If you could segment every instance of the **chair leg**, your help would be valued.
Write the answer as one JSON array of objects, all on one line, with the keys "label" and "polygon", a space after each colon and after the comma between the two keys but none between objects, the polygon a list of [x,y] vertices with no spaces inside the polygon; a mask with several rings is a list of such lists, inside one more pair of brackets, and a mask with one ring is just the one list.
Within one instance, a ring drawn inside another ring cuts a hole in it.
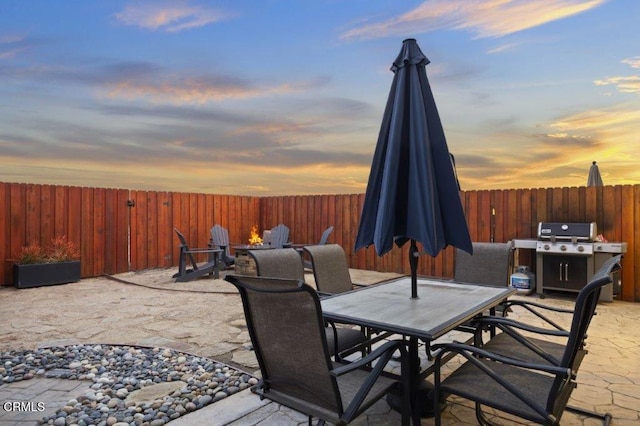
[{"label": "chair leg", "polygon": [[478,422],[479,425],[484,426],[494,426],[494,424],[488,420],[483,411],[482,412],[482,407],[480,403],[476,402],[475,401],[475,406],[476,418]]},{"label": "chair leg", "polygon": [[566,405],[565,410],[578,414],[593,418],[601,419],[604,426],[609,426],[612,420],[612,414],[608,412],[602,414],[592,411],[577,407],[570,406]]}]

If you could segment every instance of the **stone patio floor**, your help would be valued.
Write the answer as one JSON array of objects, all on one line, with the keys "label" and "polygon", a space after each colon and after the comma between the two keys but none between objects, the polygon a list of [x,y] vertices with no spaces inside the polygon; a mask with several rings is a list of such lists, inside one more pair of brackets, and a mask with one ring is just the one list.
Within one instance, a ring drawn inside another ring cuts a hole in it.
[{"label": "stone patio floor", "polygon": [[[0,288],[0,350],[29,349],[46,346],[94,343],[167,347],[215,359],[256,375],[259,371],[253,352],[247,349],[250,342],[243,316],[241,302],[233,287],[221,280],[204,279],[189,283],[173,283],[170,277],[174,270],[154,270],[116,275],[115,279],[103,278],[87,279],[68,285],[18,290],[11,288]],[[637,425],[640,421],[640,304],[615,301],[600,304],[589,331],[588,344],[589,353],[581,366],[571,404],[600,412],[613,413],[613,425]],[[57,379],[37,378],[0,386],[0,425],[34,424],[43,416],[54,412],[67,401],[83,393],[92,382]],[[170,422],[172,426],[201,425],[300,425],[308,423],[306,416],[267,400],[261,401],[257,396],[246,390]],[[476,425],[473,408],[467,401],[455,398],[449,400],[443,415],[443,423],[449,425]],[[355,425],[398,425],[400,417],[382,400],[354,421]],[[43,402],[45,412],[7,410],[4,403],[12,401]],[[364,271],[351,271],[355,282],[370,283],[392,277]],[[562,425],[596,425],[598,421],[567,412],[562,419]],[[541,324],[533,315],[518,310],[509,317],[534,324]],[[549,296],[543,302],[555,306],[572,307],[572,300]],[[494,420],[499,424],[509,425],[517,422],[505,414],[497,413]],[[460,361],[454,358],[446,367],[451,372]],[[433,419],[423,419],[422,425],[433,425]],[[531,299],[536,296],[516,296]]]}]

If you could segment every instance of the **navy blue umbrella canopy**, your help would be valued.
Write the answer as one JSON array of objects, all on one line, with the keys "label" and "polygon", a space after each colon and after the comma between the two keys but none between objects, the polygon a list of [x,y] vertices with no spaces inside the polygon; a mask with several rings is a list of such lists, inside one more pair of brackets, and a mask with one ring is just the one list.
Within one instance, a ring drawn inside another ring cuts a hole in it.
[{"label": "navy blue umbrella canopy", "polygon": [[604,186],[603,181],[598,167],[596,163],[596,161],[593,161],[589,171],[588,177],[587,184],[588,187],[593,186]]},{"label": "navy blue umbrella canopy", "polygon": [[415,242],[419,242],[424,252],[434,256],[450,244],[471,253],[472,245],[460,198],[458,182],[432,92],[428,81],[425,67],[429,62],[413,38],[403,41],[402,49],[391,68],[394,76],[382,122],[369,178],[355,246],[355,250],[374,244],[377,255],[381,256],[391,250],[394,242],[400,247],[408,241],[412,242],[412,278],[415,283],[417,263],[417,251]]}]

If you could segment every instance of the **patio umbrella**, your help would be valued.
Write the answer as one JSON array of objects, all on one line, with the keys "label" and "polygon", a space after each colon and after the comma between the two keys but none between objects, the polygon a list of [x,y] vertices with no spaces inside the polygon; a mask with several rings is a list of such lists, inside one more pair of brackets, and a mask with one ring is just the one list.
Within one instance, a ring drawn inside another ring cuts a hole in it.
[{"label": "patio umbrella", "polygon": [[587,182],[587,186],[604,186],[598,166],[596,165],[596,161],[593,161],[591,166],[590,166],[588,178]]},{"label": "patio umbrella", "polygon": [[403,42],[401,51],[391,67],[394,76],[384,114],[370,173],[355,246],[355,250],[374,244],[377,255],[381,256],[391,250],[394,242],[400,247],[410,240],[410,260],[412,284],[412,299],[417,297],[417,242],[421,243],[423,251],[434,257],[449,244],[471,253],[472,245],[460,198],[459,189],[453,161],[448,149],[443,129],[427,77],[425,67],[429,62],[414,39],[408,39]]}]

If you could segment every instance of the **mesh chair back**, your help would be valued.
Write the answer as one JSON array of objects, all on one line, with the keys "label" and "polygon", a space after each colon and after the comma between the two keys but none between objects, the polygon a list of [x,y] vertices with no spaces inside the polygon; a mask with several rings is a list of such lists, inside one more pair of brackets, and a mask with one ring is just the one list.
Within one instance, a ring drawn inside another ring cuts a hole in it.
[{"label": "mesh chair back", "polygon": [[264,383],[263,396],[281,401],[291,398],[299,399],[327,410],[341,414],[343,409],[336,381],[328,372],[332,367],[327,346],[321,309],[315,290],[301,281],[259,277],[236,276],[230,275],[226,279],[237,287],[241,295],[250,336],[259,364]]},{"label": "mesh chair back", "polygon": [[279,248],[283,248],[286,243],[288,243],[289,235],[289,228],[283,224],[279,224],[271,229],[268,243],[272,246],[270,247]]},{"label": "mesh chair back", "polygon": [[512,246],[510,242],[506,243],[472,242],[473,254],[471,255],[460,249],[456,249],[454,275],[454,281],[470,283],[480,285],[505,286],[509,285],[509,268],[511,260]]},{"label": "mesh chair back", "polygon": [[315,280],[318,291],[329,294],[340,293],[352,290],[353,285],[349,271],[346,255],[342,247],[337,244],[325,244],[327,245],[307,246],[303,249],[310,255]]},{"label": "mesh chair back", "polygon": [[220,247],[225,247],[225,257],[228,258],[232,256],[230,256],[229,237],[228,230],[220,225],[216,223],[211,229],[211,241],[213,245]]},{"label": "mesh chair back", "polygon": [[[620,262],[623,255],[618,255],[607,260],[593,276],[589,283],[581,289],[577,296],[568,341],[560,365],[561,367],[572,368],[576,357],[586,337],[587,330],[595,312],[600,295],[602,287],[612,282],[611,273],[620,268]],[[548,403],[548,409],[552,411],[556,398],[555,394],[562,391],[563,381],[556,378]]]},{"label": "mesh chair back", "polygon": [[267,277],[289,279],[300,280],[304,280],[304,269],[301,256],[294,248],[281,248],[279,249],[267,249],[249,250],[249,255],[254,259],[258,276]]}]

